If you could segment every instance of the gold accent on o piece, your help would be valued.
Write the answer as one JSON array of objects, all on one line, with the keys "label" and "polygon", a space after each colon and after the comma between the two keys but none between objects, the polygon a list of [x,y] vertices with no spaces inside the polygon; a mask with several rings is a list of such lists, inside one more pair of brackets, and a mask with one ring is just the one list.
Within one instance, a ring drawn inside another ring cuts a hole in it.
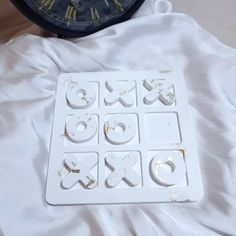
[{"label": "gold accent on o piece", "polygon": [[106,122],[104,130],[105,134],[108,134],[109,130],[111,129],[115,130],[115,127],[111,126],[110,126],[109,122]]}]

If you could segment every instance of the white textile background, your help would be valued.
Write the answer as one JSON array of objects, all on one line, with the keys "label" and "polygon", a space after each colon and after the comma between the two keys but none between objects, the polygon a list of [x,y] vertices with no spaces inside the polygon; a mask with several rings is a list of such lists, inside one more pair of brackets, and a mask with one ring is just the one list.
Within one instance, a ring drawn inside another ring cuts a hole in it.
[{"label": "white textile background", "polygon": [[[61,236],[68,235],[72,236],[103,235],[113,236],[128,235],[228,235],[236,235],[236,98],[236,50],[227,47],[201,28],[187,15],[174,13],[158,14],[155,2],[150,0],[140,10],[132,20],[111,27],[87,37],[70,41],[54,38],[47,39],[30,35],[26,35],[13,39],[6,44],[0,46],[0,206],[0,236]],[[60,72],[72,72],[128,70],[176,69],[183,71],[188,90],[189,101],[194,120],[199,155],[205,190],[205,195],[201,203],[185,204],[157,204],[86,206],[64,206],[56,207],[50,206],[44,201],[46,178],[56,83]]]}]

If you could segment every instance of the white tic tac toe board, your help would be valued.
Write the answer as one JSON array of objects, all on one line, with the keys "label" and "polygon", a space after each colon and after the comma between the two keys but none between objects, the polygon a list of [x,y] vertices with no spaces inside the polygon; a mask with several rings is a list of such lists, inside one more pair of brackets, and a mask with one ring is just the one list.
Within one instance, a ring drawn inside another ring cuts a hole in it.
[{"label": "white tic tac toe board", "polygon": [[81,204],[145,203],[154,202],[190,202],[200,200],[203,195],[203,188],[199,165],[194,138],[194,133],[190,116],[183,77],[181,73],[166,71],[127,71],[125,72],[69,73],[61,75],[58,82],[55,108],[47,182],[46,198],[49,204],[58,205]]}]

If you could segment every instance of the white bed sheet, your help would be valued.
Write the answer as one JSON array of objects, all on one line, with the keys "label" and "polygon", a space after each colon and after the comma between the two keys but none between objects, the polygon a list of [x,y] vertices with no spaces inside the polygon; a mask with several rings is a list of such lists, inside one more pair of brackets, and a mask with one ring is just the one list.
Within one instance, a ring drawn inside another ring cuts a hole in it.
[{"label": "white bed sheet", "polygon": [[[100,235],[159,235],[236,235],[236,71],[236,50],[226,47],[202,28],[187,15],[174,13],[166,14],[154,14],[154,1],[149,0],[134,18],[127,22],[113,26],[88,37],[68,41],[55,38],[43,38],[31,35],[27,35],[16,38],[4,45],[0,46],[0,206],[0,235],[11,236],[21,236]],[[177,68],[183,71],[188,89],[189,101],[193,115],[205,191],[205,195],[201,203],[185,204],[158,204],[87,206],[64,206],[57,207],[49,206],[45,200],[45,187],[56,84],[60,72],[75,72],[115,70],[143,70],[160,69],[168,70]]]}]

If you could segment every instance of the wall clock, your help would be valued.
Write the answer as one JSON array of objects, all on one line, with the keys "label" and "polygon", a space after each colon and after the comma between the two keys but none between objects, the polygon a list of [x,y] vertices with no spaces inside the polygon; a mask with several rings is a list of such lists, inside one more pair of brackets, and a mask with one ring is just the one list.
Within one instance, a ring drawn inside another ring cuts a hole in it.
[{"label": "wall clock", "polygon": [[63,36],[72,37],[79,37],[88,35],[109,26],[129,19],[142,4],[145,0],[11,0],[14,4],[25,16],[38,25],[47,30]]}]

